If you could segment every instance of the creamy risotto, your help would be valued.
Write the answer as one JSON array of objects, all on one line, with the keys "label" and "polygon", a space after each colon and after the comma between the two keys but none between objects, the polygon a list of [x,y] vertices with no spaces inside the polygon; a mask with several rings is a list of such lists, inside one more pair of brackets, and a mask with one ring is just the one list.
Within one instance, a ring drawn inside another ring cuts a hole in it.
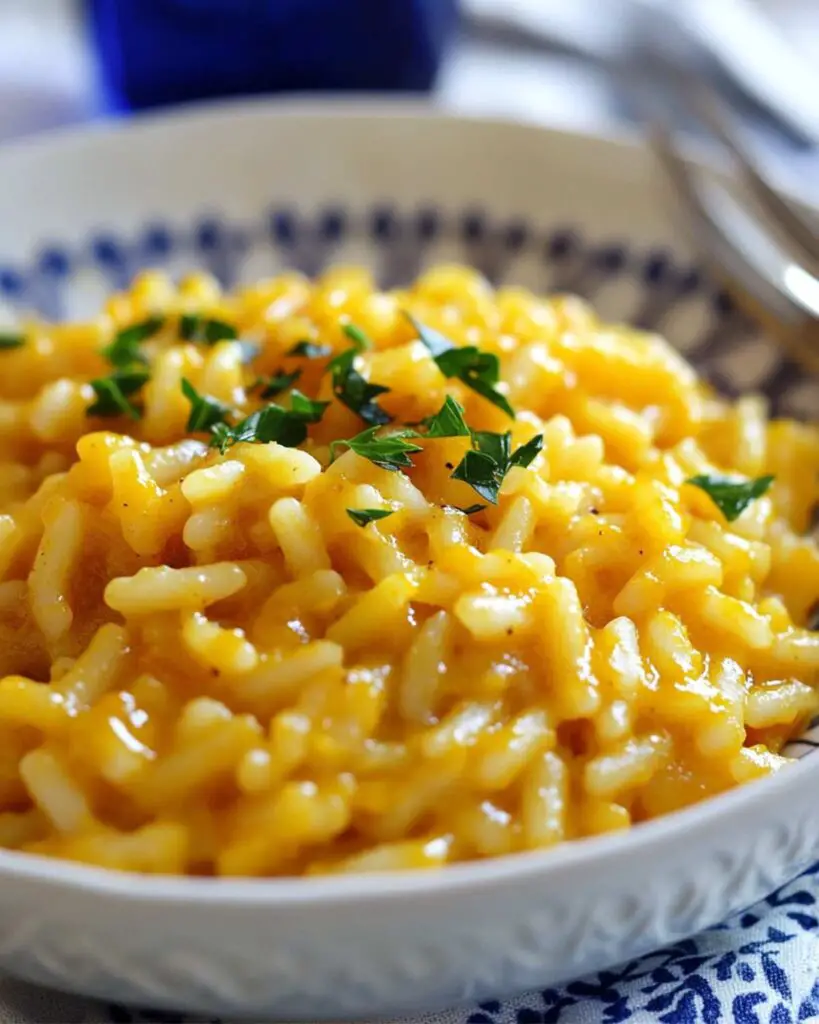
[{"label": "creamy risotto", "polygon": [[204,275],[176,284],[147,273],[89,324],[30,324],[0,341],[0,847],[145,872],[259,876],[417,868],[547,847],[571,839],[629,827],[784,767],[783,746],[816,712],[819,638],[808,626],[819,588],[819,550],[808,529],[819,491],[819,431],[796,422],[769,420],[760,397],[728,403],[715,396],[661,338],[601,322],[581,300],[493,289],[466,267],[429,270],[407,291],[379,292],[364,270],[337,267],[314,282],[290,273],[226,295]]}]

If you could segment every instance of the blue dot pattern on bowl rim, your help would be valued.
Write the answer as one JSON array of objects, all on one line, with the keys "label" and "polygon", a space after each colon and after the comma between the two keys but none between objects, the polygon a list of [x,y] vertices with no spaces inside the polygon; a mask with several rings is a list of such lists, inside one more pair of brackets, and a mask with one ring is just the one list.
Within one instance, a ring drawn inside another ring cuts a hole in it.
[{"label": "blue dot pattern on bowl rim", "polygon": [[0,304],[32,309],[54,320],[74,311],[70,300],[81,277],[97,279],[92,294],[123,287],[142,266],[208,269],[227,286],[288,266],[314,275],[330,262],[354,260],[372,266],[384,286],[408,282],[426,265],[443,260],[469,262],[495,283],[520,280],[534,290],[573,292],[593,300],[606,320],[615,312],[633,325],[665,332],[701,372],[727,393],[758,389],[770,395],[776,413],[807,416],[816,405],[819,387],[763,340],[724,292],[714,286],[698,267],[679,261],[667,248],[635,248],[625,239],[591,239],[570,225],[557,225],[549,231],[537,230],[522,218],[499,220],[479,207],[447,211],[431,204],[407,211],[383,201],[367,209],[350,209],[332,202],[309,214],[288,205],[277,206],[250,222],[237,222],[217,213],[207,213],[194,222],[181,225],[154,219],[127,236],[112,230],[100,231],[77,244],[45,242],[31,260],[15,265],[0,265]]}]

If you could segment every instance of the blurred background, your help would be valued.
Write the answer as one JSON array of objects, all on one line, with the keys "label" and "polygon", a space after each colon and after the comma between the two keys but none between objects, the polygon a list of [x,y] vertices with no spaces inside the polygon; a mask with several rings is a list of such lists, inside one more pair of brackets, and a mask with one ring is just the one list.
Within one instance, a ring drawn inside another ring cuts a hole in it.
[{"label": "blurred background", "polygon": [[617,84],[620,73],[650,51],[680,61],[716,82],[739,116],[745,132],[777,176],[802,191],[819,196],[819,0],[439,0],[0,0],[0,142],[58,126],[198,99],[260,93],[367,91],[416,93],[453,110],[506,115],[607,134],[636,130],[635,111]]}]

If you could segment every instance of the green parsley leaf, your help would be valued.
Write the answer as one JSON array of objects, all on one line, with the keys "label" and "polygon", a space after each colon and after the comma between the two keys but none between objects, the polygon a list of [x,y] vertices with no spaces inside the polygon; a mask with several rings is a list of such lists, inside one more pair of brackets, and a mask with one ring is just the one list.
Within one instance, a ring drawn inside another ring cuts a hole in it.
[{"label": "green parsley leaf", "polygon": [[300,423],[301,430],[296,429],[294,438],[290,437],[288,441],[280,440],[287,431],[285,425],[287,411],[274,403],[262,409],[254,412],[234,426],[219,423],[212,429],[213,439],[210,446],[218,446],[223,455],[227,447],[240,442],[255,443],[266,443],[277,441],[291,447],[297,446],[306,436],[306,426]]},{"label": "green parsley leaf", "polygon": [[474,449],[467,452],[462,460],[451,475],[452,479],[461,480],[469,485],[483,498],[492,504],[497,504],[498,497],[504,474],[495,460],[490,456]]},{"label": "green parsley leaf", "polygon": [[686,482],[703,490],[720,510],[727,521],[731,522],[737,519],[752,502],[766,493],[775,479],[770,474],[753,480],[741,481],[717,475],[697,475]]},{"label": "green parsley leaf", "polygon": [[235,340],[238,336],[238,332],[235,326],[216,318],[210,318],[195,314],[183,314],[180,319],[180,335],[182,339],[194,342],[200,342],[211,345],[223,340]]},{"label": "green parsley leaf", "polygon": [[497,390],[496,386],[499,381],[499,359],[495,354],[481,351],[472,345],[445,353],[435,360],[445,377],[456,378],[506,413],[510,418],[515,419],[515,413],[505,396]]},{"label": "green parsley leaf", "polygon": [[471,432],[463,417],[463,408],[452,396],[447,396],[441,409],[435,414],[423,420],[423,424],[428,428],[427,437],[434,438],[465,436],[470,436]]},{"label": "green parsley leaf", "polygon": [[[275,404],[271,404],[261,409],[256,411],[241,421],[234,429],[234,438],[236,442],[267,443],[278,440],[283,431],[284,422],[287,416],[286,410]],[[306,436],[306,426],[303,431],[302,441]]]},{"label": "green parsley leaf", "polygon": [[261,389],[260,394],[262,398],[272,398],[291,387],[301,376],[302,371],[299,369],[291,373],[286,373],[281,370],[267,378],[259,378],[254,387],[258,385]]},{"label": "green parsley leaf", "polygon": [[342,328],[343,333],[351,340],[355,348],[359,353],[373,347],[373,343],[366,333],[359,327],[351,323],[346,323]]},{"label": "green parsley leaf", "polygon": [[336,448],[340,445],[345,445],[360,456],[389,471],[397,471],[401,468],[414,466],[408,454],[423,450],[420,446],[407,439],[419,437],[415,430],[404,429],[379,437],[375,436],[379,426],[372,426],[350,439],[333,441],[330,448],[334,458],[336,454]]},{"label": "green parsley leaf", "polygon": [[147,362],[140,350],[141,343],[153,336],[165,325],[165,317],[151,317],[141,322],[134,324],[119,331],[115,336],[112,342],[101,350],[101,354],[113,365],[119,367],[126,367],[136,362]]},{"label": "green parsley leaf", "polygon": [[463,508],[456,506],[447,506],[468,516],[474,514],[487,508],[487,505],[478,503]]},{"label": "green parsley leaf", "polygon": [[479,452],[491,458],[498,466],[502,478],[508,470],[511,456],[511,433],[507,432],[502,434],[475,430],[472,434],[474,447]]},{"label": "green parsley leaf", "polygon": [[137,421],[141,416],[140,410],[129,401],[127,397],[139,391],[149,378],[148,370],[140,368],[118,369],[107,377],[95,379],[90,382],[98,399],[85,411],[87,416],[112,417],[126,415]]},{"label": "green parsley leaf", "polygon": [[327,407],[331,403],[327,401],[318,401],[310,399],[298,390],[293,390],[291,394],[291,408],[290,415],[311,424],[318,423],[322,418]]},{"label": "green parsley leaf", "polygon": [[529,466],[543,446],[543,435],[538,435],[511,454],[511,433],[507,432],[503,434],[473,430],[472,435],[474,448],[467,453],[451,475],[453,479],[459,479],[469,484],[482,497],[493,504],[497,503],[500,488],[506,475],[511,467],[517,465],[524,467]]},{"label": "green parsley leaf", "polygon": [[288,447],[296,447],[307,438],[307,425],[320,421],[329,403],[311,400],[295,389],[291,394],[291,406],[289,410],[273,403],[251,414],[234,426],[223,423],[214,424],[211,429],[212,437],[211,446],[216,447],[223,453],[232,445],[240,442],[259,443],[275,442]]},{"label": "green parsley leaf", "polygon": [[536,435],[523,445],[518,448],[511,457],[510,464],[512,466],[528,467],[534,460],[543,448],[543,435]]},{"label": "green parsley leaf", "polygon": [[497,388],[500,376],[500,366],[498,357],[493,353],[483,352],[474,346],[457,347],[442,334],[422,324],[410,315],[406,314],[418,333],[420,339],[428,349],[442,373],[448,378],[456,378],[506,413],[510,418],[515,419],[515,412],[506,398]]},{"label": "green parsley leaf", "polygon": [[353,367],[356,356],[358,353],[355,348],[348,348],[331,359],[328,363],[326,369],[334,377],[336,373],[347,374]]},{"label": "green parsley leaf", "polygon": [[210,447],[217,448],[223,455],[231,445],[235,443],[235,438],[233,429],[228,424],[220,422],[214,424],[211,428],[211,436]]},{"label": "green parsley leaf", "polygon": [[334,395],[346,406],[361,417],[365,422],[377,426],[391,422],[391,416],[374,401],[378,395],[389,392],[389,388],[371,383],[356,371],[353,365],[357,352],[352,348],[337,356],[327,365],[331,375]]},{"label": "green parsley leaf", "polygon": [[217,424],[225,424],[231,409],[218,400],[206,395],[200,395],[188,379],[183,378],[181,384],[181,390],[192,406],[185,429],[192,432],[209,432]]},{"label": "green parsley leaf", "polygon": [[0,332],[0,350],[8,350],[21,347],[25,344],[25,339],[22,334],[9,332]]},{"label": "green parsley leaf", "polygon": [[425,325],[405,311],[405,315],[416,331],[419,338],[429,351],[435,360],[445,353],[456,348],[453,342],[452,342],[441,333],[436,330]]},{"label": "green parsley leaf", "polygon": [[332,349],[328,346],[311,342],[306,339],[295,344],[285,355],[296,356],[311,359],[319,359],[324,358],[332,354]]},{"label": "green parsley leaf", "polygon": [[368,523],[385,518],[393,514],[393,510],[385,509],[352,509],[348,508],[346,510],[349,517],[360,527],[365,527]]}]

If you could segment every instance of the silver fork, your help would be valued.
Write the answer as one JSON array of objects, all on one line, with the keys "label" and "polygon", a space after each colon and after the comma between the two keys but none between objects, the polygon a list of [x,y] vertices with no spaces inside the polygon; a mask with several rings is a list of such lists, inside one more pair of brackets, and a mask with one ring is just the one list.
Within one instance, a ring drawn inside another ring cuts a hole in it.
[{"label": "silver fork", "polygon": [[683,69],[662,65],[658,75],[656,63],[651,73],[640,76],[640,85],[631,88],[645,89],[647,81],[670,93],[707,128],[730,158],[745,189],[742,200],[719,176],[686,159],[667,120],[640,98],[646,118],[648,141],[666,178],[694,246],[738,300],[796,360],[813,373],[819,373],[819,238],[810,218],[772,186],[735,129],[730,113],[714,90]]}]

